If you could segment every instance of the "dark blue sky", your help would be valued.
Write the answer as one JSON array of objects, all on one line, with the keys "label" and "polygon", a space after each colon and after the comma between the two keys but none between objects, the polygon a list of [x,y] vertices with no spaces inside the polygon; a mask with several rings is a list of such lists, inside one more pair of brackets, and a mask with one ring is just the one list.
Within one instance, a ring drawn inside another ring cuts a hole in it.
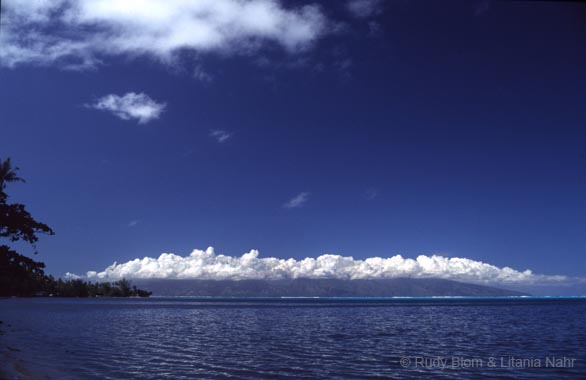
[{"label": "dark blue sky", "polygon": [[[57,235],[40,240],[38,259],[46,262],[49,274],[80,273],[130,259],[170,252],[182,254],[211,245],[221,252],[236,256],[255,247],[264,256],[303,258],[330,252],[360,258],[401,254],[407,257],[437,253],[547,274],[585,275],[586,255],[586,5],[576,2],[488,2],[471,2],[396,1],[379,3],[376,11],[362,17],[352,16],[342,4],[322,6],[321,12],[336,25],[302,50],[293,52],[268,43],[239,53],[185,51],[170,64],[148,56],[102,55],[98,67],[80,70],[64,69],[63,61],[6,65],[0,68],[0,157],[11,157],[28,183],[8,187],[13,200],[25,203],[34,216],[50,225]],[[141,124],[87,106],[108,94],[122,95],[130,92],[143,93],[167,106],[158,119]],[[308,201],[292,209],[282,205],[304,191]],[[210,135],[211,130],[225,130],[232,136],[221,143]],[[193,78],[195,66],[212,80]]]}]

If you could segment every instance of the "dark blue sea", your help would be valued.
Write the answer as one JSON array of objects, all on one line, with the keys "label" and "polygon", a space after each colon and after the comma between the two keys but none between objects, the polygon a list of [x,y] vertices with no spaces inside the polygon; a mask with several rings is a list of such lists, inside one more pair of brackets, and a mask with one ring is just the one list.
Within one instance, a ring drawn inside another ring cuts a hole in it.
[{"label": "dark blue sea", "polygon": [[420,299],[204,299],[182,298],[120,299],[0,299],[2,365],[17,370],[4,376],[43,379],[372,379],[586,379],[586,298]]}]

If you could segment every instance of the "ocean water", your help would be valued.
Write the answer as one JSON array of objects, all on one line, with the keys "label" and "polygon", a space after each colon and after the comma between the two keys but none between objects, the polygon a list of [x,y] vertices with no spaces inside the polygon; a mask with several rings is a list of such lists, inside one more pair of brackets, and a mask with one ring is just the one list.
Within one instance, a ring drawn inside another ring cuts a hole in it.
[{"label": "ocean water", "polygon": [[68,379],[445,379],[586,379],[586,302],[585,298],[565,299],[280,299],[204,299],[182,298],[120,299],[38,299],[0,299],[0,328],[5,332],[0,338],[5,354],[3,362],[19,360],[35,378]]}]

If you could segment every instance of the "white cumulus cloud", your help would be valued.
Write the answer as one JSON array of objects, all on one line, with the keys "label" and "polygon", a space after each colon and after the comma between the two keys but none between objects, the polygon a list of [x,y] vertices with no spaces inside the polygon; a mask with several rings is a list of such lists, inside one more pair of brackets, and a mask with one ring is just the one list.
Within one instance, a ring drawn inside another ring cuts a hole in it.
[{"label": "white cumulus cloud", "polygon": [[159,103],[155,101],[147,95],[143,93],[138,93],[130,92],[122,96],[110,94],[99,99],[94,103],[87,106],[99,110],[109,111],[121,119],[126,120],[135,119],[141,124],[147,123],[153,120],[158,119],[166,107],[166,103]]},{"label": "white cumulus cloud", "polygon": [[283,205],[284,208],[292,209],[293,208],[298,208],[304,205],[309,199],[310,192],[302,192],[297,195],[288,201],[284,204]]},{"label": "white cumulus cloud", "polygon": [[0,36],[0,65],[13,67],[24,64],[45,65],[57,64],[61,67],[76,68],[95,67],[111,56],[133,57],[146,55],[168,63],[180,52],[189,51],[197,53],[218,52],[224,54],[243,53],[253,51],[268,43],[282,48],[290,52],[296,52],[307,48],[326,32],[328,21],[318,5],[301,5],[284,7],[279,0],[7,0],[2,2],[2,32]]},{"label": "white cumulus cloud", "polygon": [[99,272],[93,271],[87,272],[87,278],[95,280],[113,280],[122,278],[137,279],[202,279],[225,280],[263,279],[326,278],[349,279],[381,279],[406,277],[417,278],[438,278],[485,284],[516,284],[525,285],[537,283],[559,283],[569,279],[564,276],[552,276],[533,274],[530,270],[520,271],[507,267],[502,268],[482,262],[464,258],[451,258],[435,255],[430,256],[420,255],[416,259],[404,258],[400,255],[385,258],[381,257],[373,257],[362,260],[331,254],[326,254],[313,259],[309,257],[301,260],[270,257],[261,258],[256,249],[237,257],[216,254],[214,248],[210,247],[206,250],[194,250],[190,255],[185,257],[170,253],[163,253],[157,258],[146,257],[119,264],[115,263]]}]

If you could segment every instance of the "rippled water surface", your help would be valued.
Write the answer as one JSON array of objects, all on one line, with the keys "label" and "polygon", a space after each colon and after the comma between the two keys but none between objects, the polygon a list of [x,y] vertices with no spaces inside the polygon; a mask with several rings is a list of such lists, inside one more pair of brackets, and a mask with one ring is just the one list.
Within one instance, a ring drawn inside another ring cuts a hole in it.
[{"label": "rippled water surface", "polygon": [[334,300],[247,300],[154,299],[0,299],[0,326],[6,333],[0,341],[11,346],[25,362],[53,378],[68,379],[276,379],[329,378],[333,379],[432,378],[495,378],[512,379],[535,378],[586,378],[586,301],[580,300]]}]

